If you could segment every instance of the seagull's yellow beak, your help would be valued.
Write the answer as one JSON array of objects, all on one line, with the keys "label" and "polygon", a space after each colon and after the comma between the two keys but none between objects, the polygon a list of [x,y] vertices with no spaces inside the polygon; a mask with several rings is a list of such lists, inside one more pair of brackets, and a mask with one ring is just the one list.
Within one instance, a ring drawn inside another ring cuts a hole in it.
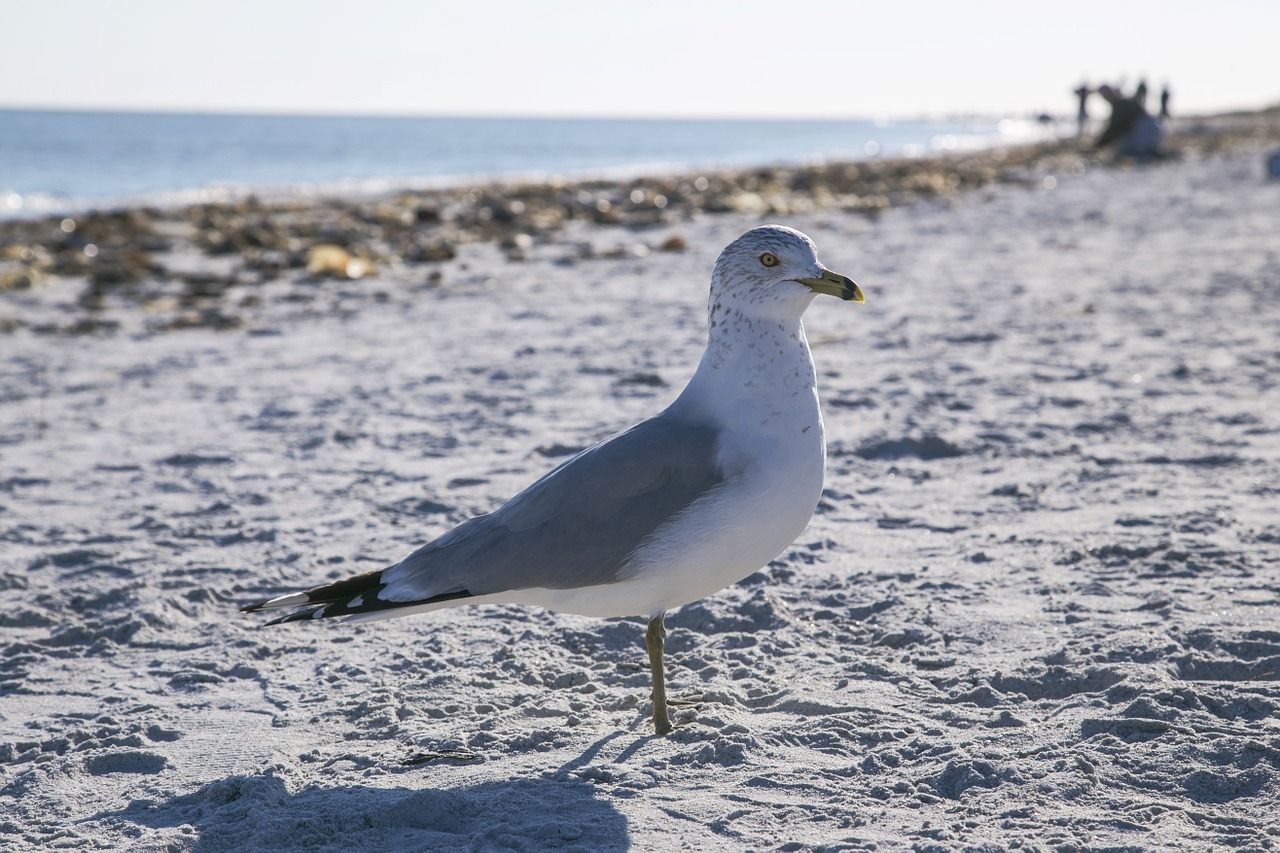
[{"label": "seagull's yellow beak", "polygon": [[846,276],[827,270],[823,270],[821,277],[797,279],[798,282],[804,284],[817,293],[835,296],[847,301],[852,301],[860,303],[865,303],[864,294],[857,284]]}]

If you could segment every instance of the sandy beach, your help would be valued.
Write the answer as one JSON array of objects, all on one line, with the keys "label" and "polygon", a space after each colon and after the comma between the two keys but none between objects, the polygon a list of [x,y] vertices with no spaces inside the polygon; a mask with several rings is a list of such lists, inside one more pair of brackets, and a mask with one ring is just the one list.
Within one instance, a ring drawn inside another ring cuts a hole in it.
[{"label": "sandy beach", "polygon": [[[1280,186],[1264,174],[1265,153],[1278,140],[1275,112],[1186,123],[1172,142],[1180,157],[1143,166],[1113,165],[1067,141],[945,158],[789,167],[591,183],[465,188],[366,199],[258,202],[0,224],[0,619],[0,847],[16,850],[1270,850],[1280,847]],[[575,451],[664,407],[683,387],[704,348],[707,283],[716,254],[745,229],[777,221],[810,234],[827,265],[858,280],[866,306],[821,299],[806,314],[828,434],[827,489],[811,525],[784,556],[736,586],[667,616],[668,691],[683,704],[670,737],[651,735],[642,619],[595,620],[512,606],[469,607],[363,626],[329,623],[263,627],[239,605],[385,565],[460,521],[491,509]]]}]

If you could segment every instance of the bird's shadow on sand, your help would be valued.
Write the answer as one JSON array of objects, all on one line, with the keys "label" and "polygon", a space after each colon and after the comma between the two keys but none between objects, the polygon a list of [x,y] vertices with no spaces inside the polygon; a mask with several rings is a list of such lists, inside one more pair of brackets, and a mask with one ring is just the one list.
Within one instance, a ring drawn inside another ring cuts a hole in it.
[{"label": "bird's shadow on sand", "polygon": [[627,819],[608,802],[597,797],[593,786],[560,772],[541,777],[505,780],[447,789],[425,787],[309,786],[291,794],[282,779],[270,774],[230,776],[203,786],[197,791],[162,801],[138,801],[124,809],[99,813],[82,822],[111,824],[121,833],[154,842],[161,839],[139,828],[155,829],[166,842],[203,853],[232,850],[394,850],[537,849],[624,850],[628,847]]}]

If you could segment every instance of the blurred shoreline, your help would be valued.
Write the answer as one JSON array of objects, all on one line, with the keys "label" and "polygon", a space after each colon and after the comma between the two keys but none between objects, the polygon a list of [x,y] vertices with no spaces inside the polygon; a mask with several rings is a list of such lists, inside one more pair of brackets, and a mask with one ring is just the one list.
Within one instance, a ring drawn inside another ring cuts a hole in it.
[{"label": "blurred shoreline", "polygon": [[[308,287],[325,280],[380,278],[439,285],[443,268],[468,244],[494,244],[511,263],[526,260],[534,252],[557,246],[565,262],[683,248],[679,225],[727,211],[773,220],[814,212],[868,215],[923,199],[942,199],[985,186],[1008,184],[1053,188],[1059,180],[1100,168],[1125,168],[1106,153],[1090,151],[1090,136],[927,156],[709,170],[614,179],[503,181],[383,194],[266,200],[256,198],[164,208],[146,206],[0,222],[0,335],[25,328],[37,334],[108,332],[130,326],[116,315],[141,307],[148,315],[139,329],[151,332],[188,327],[251,328],[254,309],[267,297],[263,285],[284,280]],[[1173,156],[1150,169],[1253,147],[1261,149],[1280,140],[1280,108],[1256,112],[1174,120],[1166,146]],[[601,252],[579,237],[588,226],[620,226],[635,233],[631,243]],[[54,310],[37,294],[55,285],[61,296]]]},{"label": "blurred shoreline", "polygon": [[931,150],[972,149],[1045,138],[1064,128],[1029,119],[892,120],[884,117],[816,120],[719,119],[689,120],[584,118],[316,116],[0,111],[0,219],[23,219],[131,207],[236,202],[251,195],[274,200],[335,195],[349,197],[517,180],[536,183],[553,176],[575,180],[611,179],[773,163],[923,154]]}]

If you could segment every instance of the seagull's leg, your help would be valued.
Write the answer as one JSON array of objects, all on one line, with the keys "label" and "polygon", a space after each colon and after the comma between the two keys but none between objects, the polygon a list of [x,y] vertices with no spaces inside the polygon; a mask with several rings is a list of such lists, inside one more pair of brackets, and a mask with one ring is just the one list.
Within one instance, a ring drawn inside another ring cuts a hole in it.
[{"label": "seagull's leg", "polygon": [[653,686],[652,696],[654,705],[653,720],[657,734],[664,735],[672,731],[672,725],[669,719],[664,680],[663,643],[666,633],[664,623],[665,611],[649,621],[646,636],[646,643],[651,667]]}]

